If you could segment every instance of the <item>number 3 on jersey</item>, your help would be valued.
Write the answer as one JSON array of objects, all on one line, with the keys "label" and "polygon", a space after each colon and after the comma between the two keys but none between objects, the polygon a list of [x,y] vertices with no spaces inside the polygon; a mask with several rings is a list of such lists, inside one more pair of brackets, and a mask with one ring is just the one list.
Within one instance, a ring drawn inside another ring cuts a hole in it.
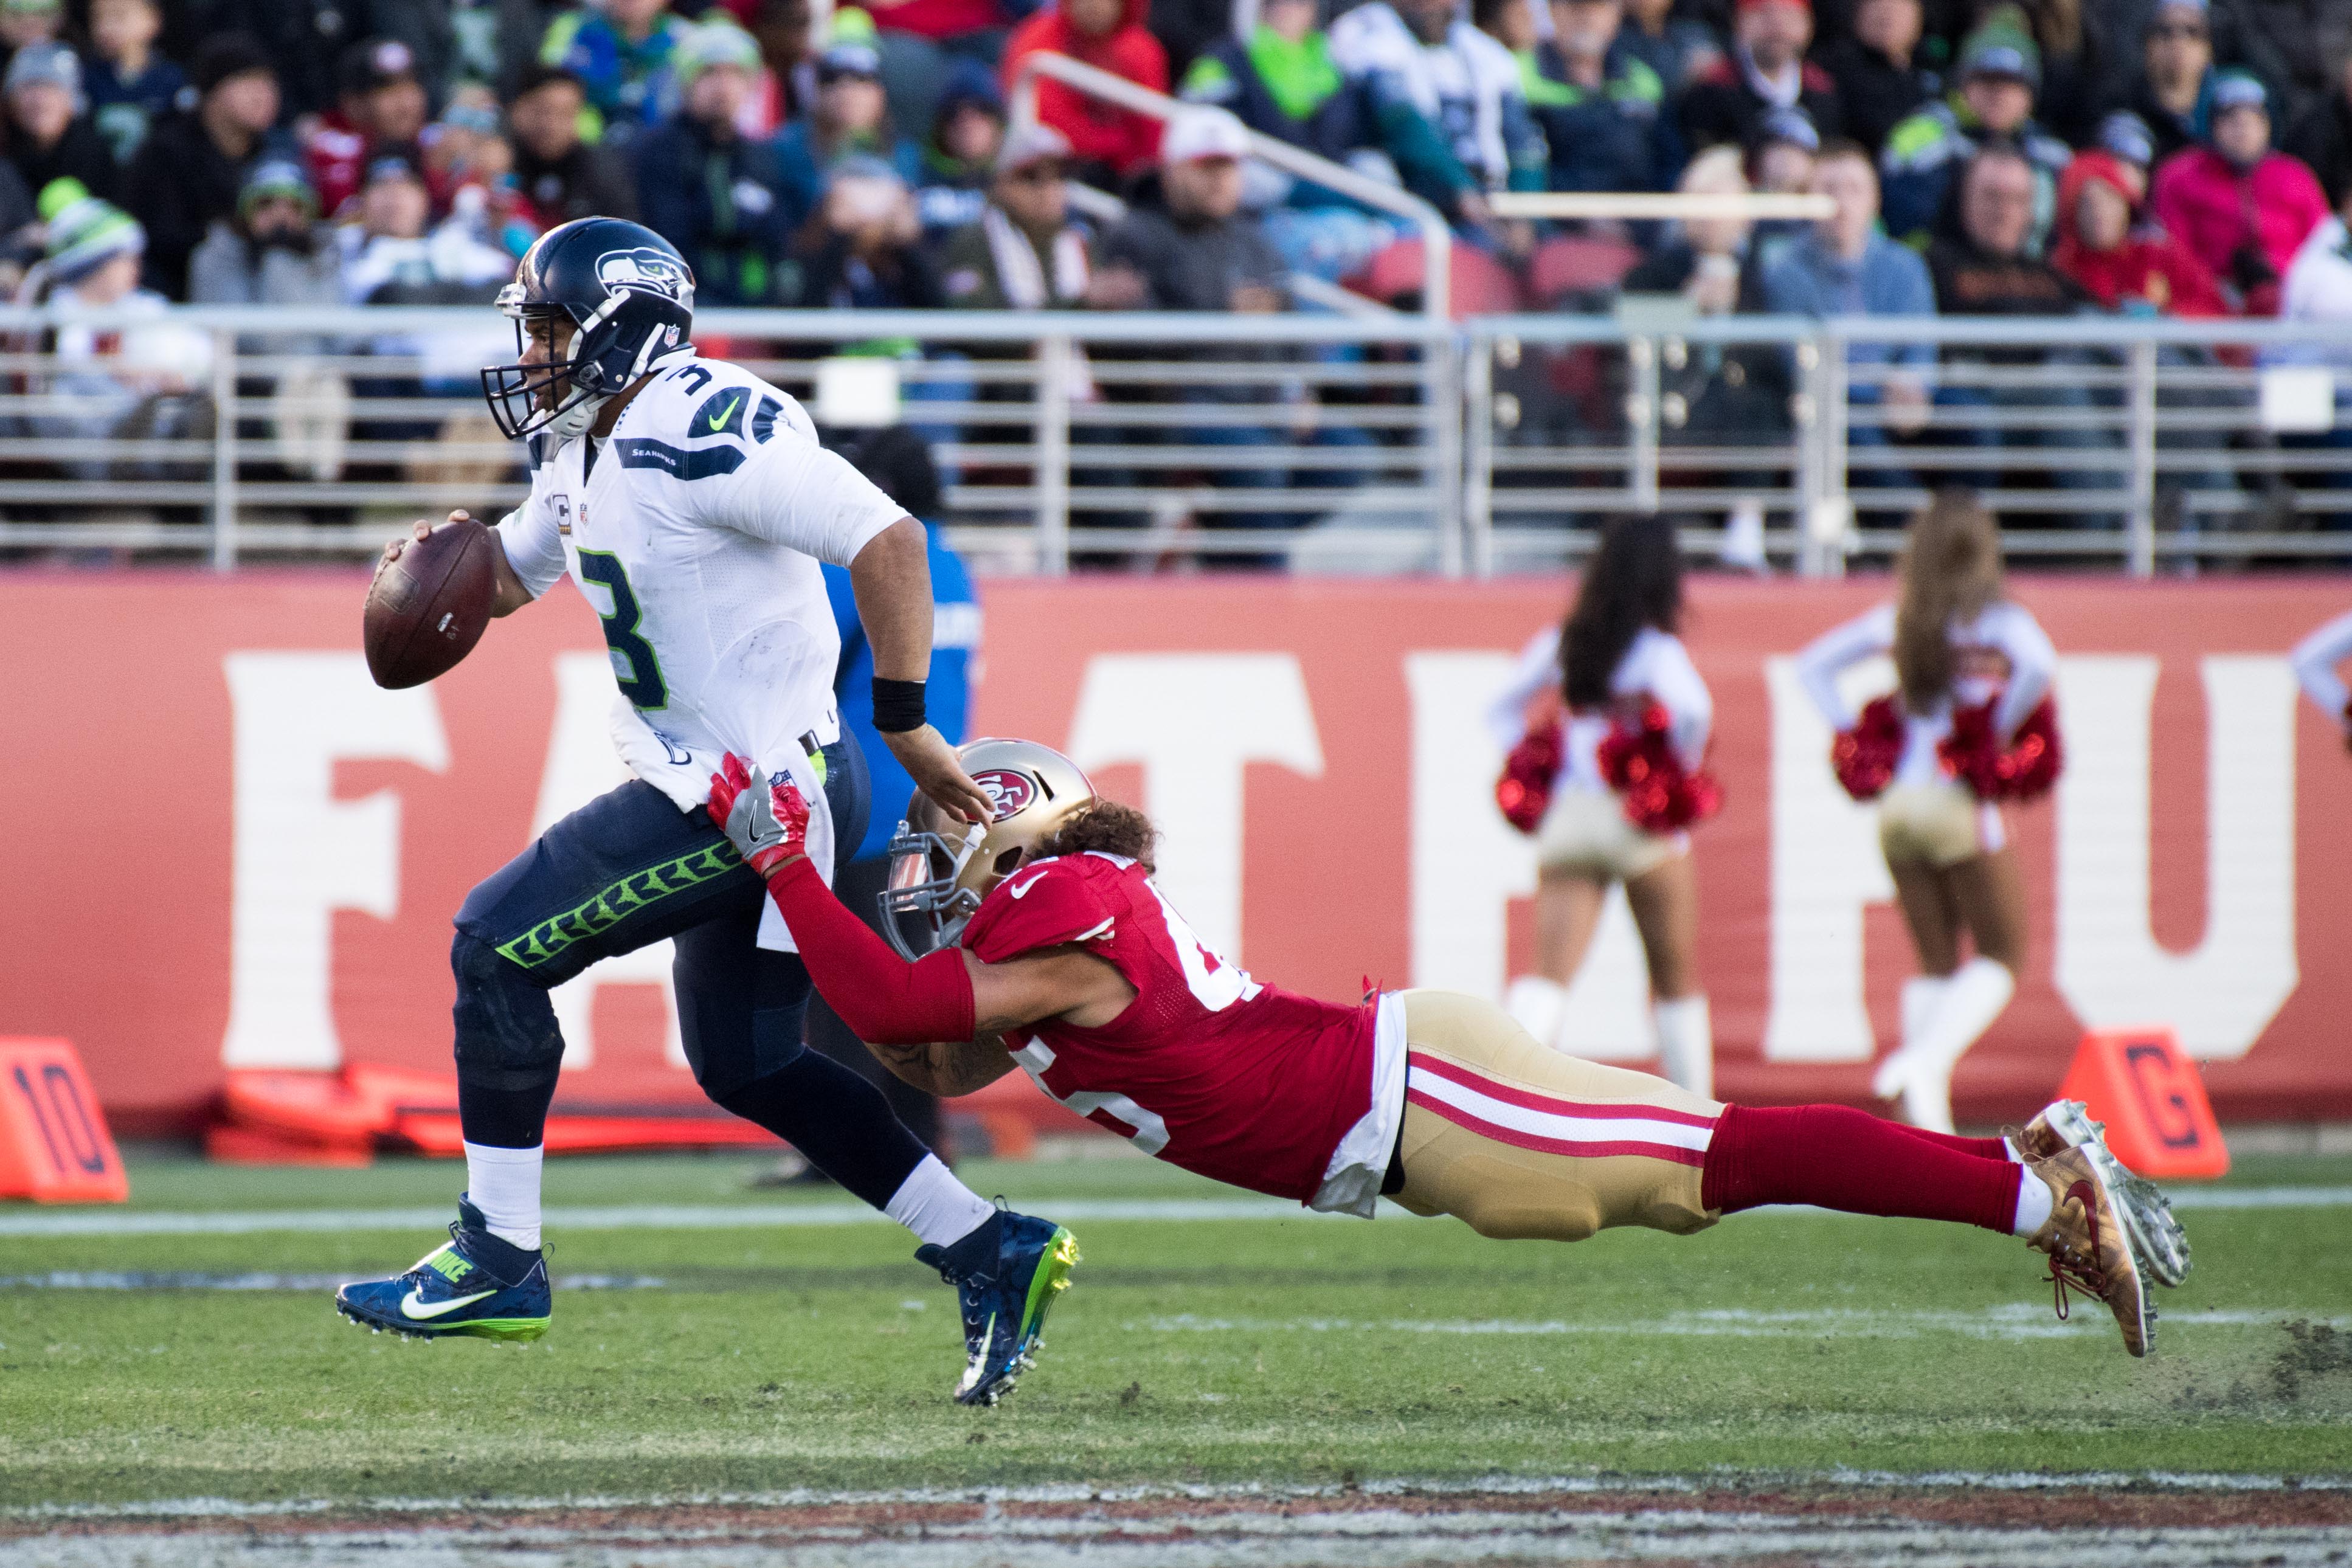
[{"label": "number 3 on jersey", "polygon": [[612,552],[578,550],[581,577],[604,589],[612,602],[609,609],[599,609],[604,638],[612,655],[618,689],[639,711],[652,711],[667,707],[667,693],[656,652],[638,632],[643,614],[622,563]]}]

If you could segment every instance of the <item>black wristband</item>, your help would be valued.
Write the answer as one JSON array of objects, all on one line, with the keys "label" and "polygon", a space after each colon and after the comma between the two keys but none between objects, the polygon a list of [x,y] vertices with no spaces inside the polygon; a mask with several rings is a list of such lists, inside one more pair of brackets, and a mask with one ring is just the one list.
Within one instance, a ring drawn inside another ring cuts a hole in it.
[{"label": "black wristband", "polygon": [[925,726],[925,682],[891,680],[876,677],[871,682],[874,720],[877,730],[885,733],[898,733],[915,730]]}]

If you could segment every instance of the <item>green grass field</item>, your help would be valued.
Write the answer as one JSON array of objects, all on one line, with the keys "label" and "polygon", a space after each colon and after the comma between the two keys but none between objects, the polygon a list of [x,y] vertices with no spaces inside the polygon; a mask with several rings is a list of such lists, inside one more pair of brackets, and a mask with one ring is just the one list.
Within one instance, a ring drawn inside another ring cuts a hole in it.
[{"label": "green grass field", "polygon": [[[431,1227],[210,1234],[0,1235],[0,1506],[171,1499],[646,1497],[1059,1481],[1281,1481],[1717,1471],[2352,1472],[2352,1207],[2186,1209],[2199,1267],[2188,1287],[2163,1296],[2158,1357],[2134,1364],[2095,1305],[2059,1325],[2022,1243],[1951,1228],[1777,1210],[1738,1217],[1696,1239],[1618,1231],[1577,1247],[1485,1242],[1456,1224],[1387,1212],[1374,1223],[1297,1218],[1077,1221],[1087,1259],[1053,1321],[1042,1364],[1002,1409],[961,1410],[946,1399],[961,1355],[951,1297],[887,1224],[777,1225],[772,1209],[809,1202],[837,1213],[842,1195],[746,1191],[747,1157],[600,1158],[550,1163],[551,1206],[756,1206],[751,1224],[704,1212],[693,1228],[551,1228],[559,1291],[553,1331],[536,1346],[407,1343],[359,1331],[332,1313],[328,1289],[266,1278],[389,1273],[436,1241]],[[156,1154],[133,1156],[133,1214],[450,1207],[463,1174],[455,1165],[395,1160],[362,1172],[229,1169]],[[1061,1204],[1231,1197],[1178,1171],[1133,1158],[968,1167],[973,1186],[1043,1214]],[[2352,1185],[2352,1159],[2244,1159],[2229,1188]],[[205,1276],[171,1288],[59,1288],[57,1274],[150,1272]],[[563,1290],[564,1276],[604,1276],[604,1288]]]}]

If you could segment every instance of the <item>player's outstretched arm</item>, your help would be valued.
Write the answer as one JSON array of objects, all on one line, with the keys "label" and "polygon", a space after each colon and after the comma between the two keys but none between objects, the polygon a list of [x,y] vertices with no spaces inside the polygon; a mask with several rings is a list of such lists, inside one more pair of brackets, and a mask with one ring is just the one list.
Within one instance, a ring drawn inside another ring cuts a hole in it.
[{"label": "player's outstretched arm", "polygon": [[[491,565],[497,590],[489,611],[493,618],[501,618],[533,601],[533,596],[516,573],[502,549],[491,551]],[[409,536],[390,540],[385,544],[375,570],[375,577],[398,559],[410,541],[424,541],[436,526],[421,517],[412,524]],[[453,524],[467,519],[470,514],[461,508],[448,514],[447,522]]]},{"label": "player's outstretched arm", "polygon": [[874,658],[874,723],[897,759],[925,794],[961,822],[992,821],[992,804],[963,769],[953,747],[923,716],[923,694],[930,664],[933,614],[927,533],[923,523],[907,516],[867,541],[849,564],[851,586]]},{"label": "player's outstretched arm", "polygon": [[903,1080],[931,1093],[950,1096],[971,1092],[1012,1070],[1000,1035],[1048,1017],[1067,1016],[1081,1023],[1108,1022],[1133,998],[1133,989],[1111,965],[1084,952],[1063,948],[991,966],[961,948],[943,949],[909,965],[838,902],[805,854],[808,803],[790,779],[772,780],[730,754],[713,780],[706,810],[767,883],[820,993],[850,1030]]}]

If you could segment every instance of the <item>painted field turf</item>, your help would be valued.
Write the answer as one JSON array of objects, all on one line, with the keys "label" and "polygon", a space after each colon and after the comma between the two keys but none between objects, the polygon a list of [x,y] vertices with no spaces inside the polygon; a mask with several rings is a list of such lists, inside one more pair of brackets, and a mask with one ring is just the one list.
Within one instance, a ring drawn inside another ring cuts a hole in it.
[{"label": "painted field turf", "polygon": [[[2038,1259],[2017,1241],[1958,1228],[1774,1210],[1738,1217],[1696,1239],[1619,1231],[1576,1247],[1484,1241],[1451,1221],[1131,1218],[1078,1224],[1087,1260],[1049,1325],[1042,1364],[1000,1410],[961,1410],[948,1401],[961,1355],[951,1296],[886,1224],[553,1231],[555,1324],[541,1344],[406,1343],[337,1319],[320,1281],[395,1270],[435,1244],[430,1230],[5,1238],[0,1284],[0,1506],[170,1500],[635,1497],[987,1484],[1273,1481],[1739,1470],[2352,1473],[2352,1206],[2189,1211],[2198,1272],[2162,1301],[2158,1358],[2134,1364],[2095,1305],[2056,1322]],[[455,1207],[457,1166],[393,1161],[366,1171],[256,1172],[133,1155],[133,1209],[173,1213]],[[757,1161],[738,1157],[551,1161],[551,1205],[764,1206],[803,1201],[743,1186]],[[1207,1199],[1221,1190],[1139,1159],[970,1167],[974,1186],[1049,1216],[1057,1201]],[[2252,1158],[2232,1186],[2345,1186],[2352,1160]],[[117,1288],[58,1288],[55,1278],[98,1278]],[[119,1288],[168,1275],[179,1288]]]}]

